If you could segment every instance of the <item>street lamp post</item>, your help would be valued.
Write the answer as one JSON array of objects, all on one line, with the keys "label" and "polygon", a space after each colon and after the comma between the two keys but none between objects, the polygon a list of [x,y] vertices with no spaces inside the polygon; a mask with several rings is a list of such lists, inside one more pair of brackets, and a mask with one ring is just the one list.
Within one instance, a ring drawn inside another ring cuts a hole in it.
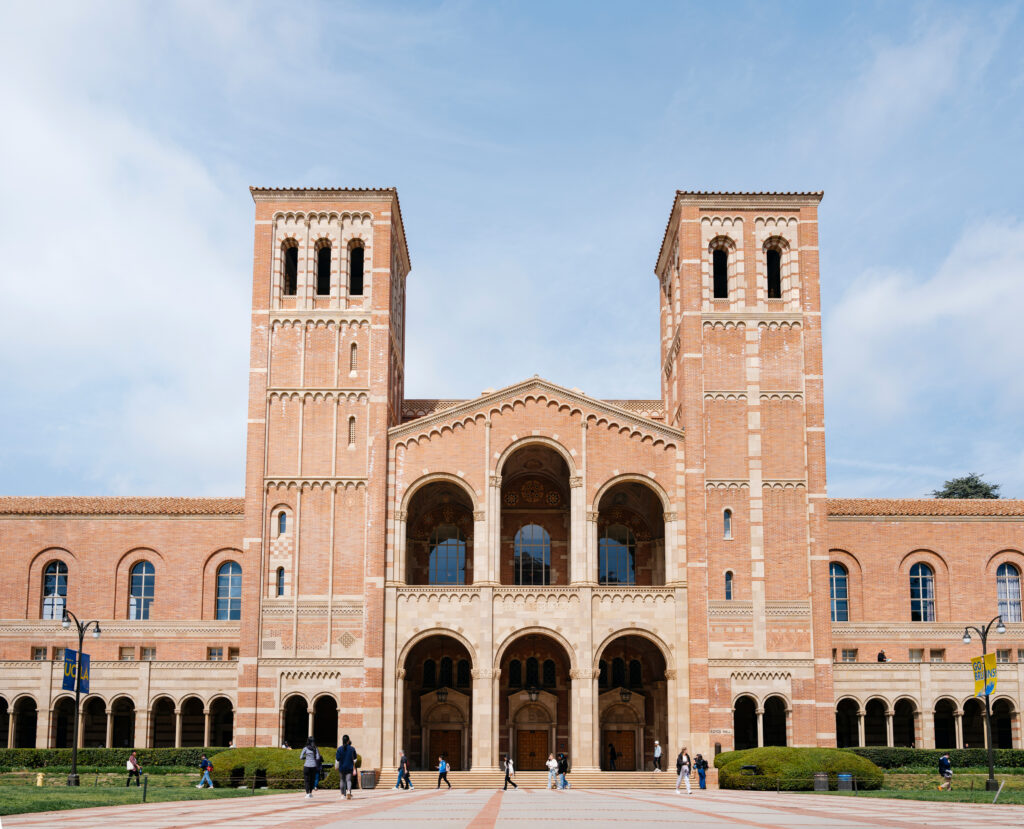
[{"label": "street lamp post", "polygon": [[[994,777],[994,755],[993,738],[991,722],[991,711],[990,694],[986,681],[985,690],[985,710],[987,745],[988,777],[986,784],[986,791],[998,791],[998,784]],[[992,626],[996,625],[995,632],[1003,635],[1006,631],[1001,615],[993,618],[982,628],[975,626],[966,626],[962,641],[966,644],[970,644],[972,640],[970,630],[975,631],[980,636],[982,645],[982,655],[987,654],[987,639]]]},{"label": "street lamp post", "polygon": [[73,730],[73,739],[71,773],[67,776],[67,786],[78,786],[80,782],[77,767],[78,742],[80,709],[81,669],[83,645],[85,634],[90,627],[94,627],[93,638],[99,638],[101,634],[100,625],[96,619],[82,623],[75,614],[65,608],[62,620],[62,627],[66,630],[71,627],[71,620],[73,619],[78,631],[78,646],[75,677],[75,712]]}]

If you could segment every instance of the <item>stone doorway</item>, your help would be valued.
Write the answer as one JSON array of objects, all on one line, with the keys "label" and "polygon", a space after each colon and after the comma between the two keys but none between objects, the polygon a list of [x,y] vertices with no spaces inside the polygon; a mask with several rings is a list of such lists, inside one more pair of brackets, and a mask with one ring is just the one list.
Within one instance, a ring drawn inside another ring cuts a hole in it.
[{"label": "stone doorway", "polygon": [[544,770],[549,751],[549,730],[522,729],[517,731],[517,756],[516,766],[517,770]]}]

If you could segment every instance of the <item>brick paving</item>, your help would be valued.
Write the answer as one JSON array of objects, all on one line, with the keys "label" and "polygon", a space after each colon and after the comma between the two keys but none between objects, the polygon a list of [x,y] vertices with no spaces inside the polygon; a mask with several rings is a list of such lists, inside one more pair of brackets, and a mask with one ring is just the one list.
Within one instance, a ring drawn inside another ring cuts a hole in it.
[{"label": "brick paving", "polygon": [[989,829],[1019,829],[1024,823],[1024,806],[998,806],[866,798],[841,800],[828,796],[765,793],[706,791],[687,797],[659,791],[585,790],[558,792],[540,790],[496,791],[484,789],[395,791],[384,789],[361,793],[354,800],[343,803],[335,793],[321,793],[311,801],[292,793],[248,799],[149,804],[8,816],[2,819],[2,829],[21,827],[73,829],[192,829],[196,827],[243,829],[339,829],[346,827],[374,827],[382,829],[430,826],[439,829],[510,829],[540,825],[603,827],[684,825],[697,828],[754,827],[761,829],[947,829],[979,824]]}]

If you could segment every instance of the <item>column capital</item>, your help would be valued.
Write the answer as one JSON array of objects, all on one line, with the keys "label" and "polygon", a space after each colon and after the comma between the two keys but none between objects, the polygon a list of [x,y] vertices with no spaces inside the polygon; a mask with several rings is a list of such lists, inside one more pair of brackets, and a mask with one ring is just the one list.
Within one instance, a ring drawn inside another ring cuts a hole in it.
[{"label": "column capital", "polygon": [[570,670],[570,679],[593,679],[597,677],[598,673],[592,669],[588,668],[579,668]]},{"label": "column capital", "polygon": [[396,511],[395,516],[396,520],[401,521],[406,521],[408,517],[408,510],[401,509]]},{"label": "column capital", "polygon": [[677,677],[677,671],[674,669],[667,669],[664,671],[666,680],[675,680]]},{"label": "column capital", "polygon": [[590,523],[597,523],[599,516],[599,512],[595,510],[588,510],[586,513],[586,521]]},{"label": "column capital", "polygon": [[500,669],[480,668],[471,669],[471,677],[474,679],[491,679],[496,678],[496,674],[500,673]]},{"label": "column capital", "polygon": [[486,510],[477,510],[473,512],[474,522],[482,522],[486,520]]},{"label": "column capital", "polygon": [[665,511],[663,514],[663,520],[667,522],[672,522],[677,520],[677,511]]},{"label": "column capital", "polygon": [[406,669],[401,668],[396,671],[396,676],[398,680],[405,680],[406,676]]},{"label": "column capital", "polygon": [[491,474],[489,477],[490,486],[500,489],[502,478],[501,474]]},{"label": "column capital", "polygon": [[571,488],[578,488],[583,486],[583,480],[582,476],[576,475],[578,476],[570,476],[569,483]]}]

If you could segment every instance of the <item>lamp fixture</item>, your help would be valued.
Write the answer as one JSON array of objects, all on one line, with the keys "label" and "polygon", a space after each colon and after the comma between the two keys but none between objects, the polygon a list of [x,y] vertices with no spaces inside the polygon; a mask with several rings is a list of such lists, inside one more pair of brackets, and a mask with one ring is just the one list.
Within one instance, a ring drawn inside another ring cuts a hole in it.
[{"label": "lamp fixture", "polygon": [[1000,615],[997,625],[996,630],[997,634],[1006,634],[1006,628]]},{"label": "lamp fixture", "polygon": [[623,703],[628,703],[631,698],[632,694],[631,690],[624,686],[619,689],[620,698]]},{"label": "lamp fixture", "polygon": [[966,627],[964,633],[962,640],[964,644],[970,644],[972,640],[969,630]]},{"label": "lamp fixture", "polygon": [[436,694],[437,701],[442,704],[446,702],[448,697],[448,691],[446,687],[441,687],[437,689]]},{"label": "lamp fixture", "polygon": [[528,697],[531,702],[536,702],[538,698],[539,694],[539,689],[535,686],[531,685],[527,690]]}]

